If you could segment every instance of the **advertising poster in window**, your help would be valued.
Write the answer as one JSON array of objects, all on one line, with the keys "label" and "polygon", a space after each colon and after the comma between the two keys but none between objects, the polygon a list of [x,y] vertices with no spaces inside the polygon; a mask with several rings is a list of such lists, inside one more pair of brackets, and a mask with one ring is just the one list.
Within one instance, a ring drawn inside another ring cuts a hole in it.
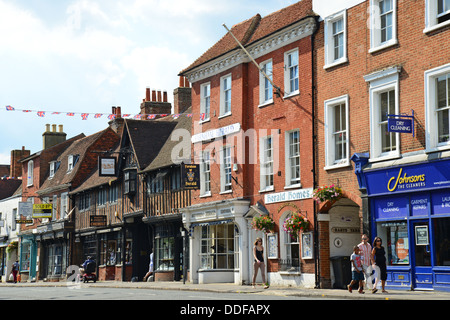
[{"label": "advertising poster in window", "polygon": [[428,226],[417,226],[415,227],[416,245],[429,245]]},{"label": "advertising poster in window", "polygon": [[312,232],[308,232],[306,233],[302,233],[302,238],[301,236],[302,241],[301,246],[302,259],[312,259],[313,257],[313,234]]}]

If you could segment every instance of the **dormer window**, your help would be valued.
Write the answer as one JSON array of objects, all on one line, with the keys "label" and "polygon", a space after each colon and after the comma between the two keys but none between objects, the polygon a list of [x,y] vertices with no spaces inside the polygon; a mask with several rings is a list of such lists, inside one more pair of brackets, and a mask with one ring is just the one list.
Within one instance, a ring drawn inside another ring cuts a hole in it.
[{"label": "dormer window", "polygon": [[50,170],[49,177],[50,179],[54,177],[54,175],[58,169],[60,165],[60,161],[54,161],[50,162]]},{"label": "dormer window", "polygon": [[77,162],[79,157],[79,155],[69,155],[68,160],[68,167],[67,172],[70,173],[73,169]]}]

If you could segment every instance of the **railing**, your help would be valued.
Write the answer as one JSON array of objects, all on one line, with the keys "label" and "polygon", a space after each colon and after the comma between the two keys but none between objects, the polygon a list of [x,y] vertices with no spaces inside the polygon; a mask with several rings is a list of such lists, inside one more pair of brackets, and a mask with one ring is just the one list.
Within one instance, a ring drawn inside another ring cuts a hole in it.
[{"label": "railing", "polygon": [[299,258],[295,258],[293,259],[280,259],[279,262],[280,271],[289,271],[300,272],[301,264],[301,263]]}]

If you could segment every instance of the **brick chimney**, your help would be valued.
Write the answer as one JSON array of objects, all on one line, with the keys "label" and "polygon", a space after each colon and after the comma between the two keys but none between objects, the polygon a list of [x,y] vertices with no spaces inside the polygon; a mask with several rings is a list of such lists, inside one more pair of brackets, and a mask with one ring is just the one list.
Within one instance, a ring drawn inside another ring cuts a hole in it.
[{"label": "brick chimney", "polygon": [[111,129],[115,132],[120,136],[122,135],[124,124],[124,120],[121,116],[121,107],[119,106],[112,106],[112,114],[115,115],[115,118],[109,121],[108,123]]},{"label": "brick chimney", "polygon": [[174,114],[178,114],[182,113],[191,106],[191,91],[190,84],[186,77],[180,76],[179,79],[179,87],[174,90]]},{"label": "brick chimney", "polygon": [[146,115],[153,114],[171,114],[172,107],[171,103],[167,101],[167,92],[163,92],[159,90],[151,90],[151,98],[150,95],[150,88],[146,87],[146,93],[145,98],[141,104],[140,108],[141,108],[140,114]]},{"label": "brick chimney", "polygon": [[66,133],[63,132],[63,126],[59,124],[59,132],[57,132],[56,128],[56,124],[52,124],[52,129],[50,132],[50,124],[46,124],[46,131],[42,134],[43,138],[43,149],[46,149],[51,147],[62,142],[66,141]]},{"label": "brick chimney", "polygon": [[21,150],[12,150],[11,153],[10,175],[10,177],[16,178],[21,177],[22,177],[22,165],[23,164],[18,161],[29,156],[31,155],[30,150],[25,150],[25,149],[24,145]]}]

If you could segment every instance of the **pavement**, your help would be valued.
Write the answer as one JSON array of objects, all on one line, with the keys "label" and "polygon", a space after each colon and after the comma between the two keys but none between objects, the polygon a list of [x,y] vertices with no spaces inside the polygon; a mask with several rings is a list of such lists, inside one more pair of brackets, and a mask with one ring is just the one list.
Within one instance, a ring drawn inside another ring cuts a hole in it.
[{"label": "pavement", "polygon": [[[110,281],[96,281],[98,282],[81,283],[81,287],[116,288],[128,288],[141,289],[164,290],[179,290],[205,292],[216,293],[216,294],[225,293],[257,294],[264,295],[305,297],[309,298],[328,299],[373,300],[446,300],[450,301],[450,292],[438,291],[388,290],[388,293],[381,293],[381,290],[374,294],[368,289],[365,294],[360,294],[354,289],[352,294],[346,290],[340,289],[316,289],[292,287],[283,287],[271,286],[266,290],[260,285],[253,288],[249,285],[238,285],[226,283],[204,284],[196,284],[170,281],[166,282],[132,282]],[[60,282],[50,282],[38,281],[36,282],[22,282],[17,284],[5,282],[0,283],[0,287],[62,287],[72,285],[72,283]],[[214,294],[211,298],[214,299]]]}]

